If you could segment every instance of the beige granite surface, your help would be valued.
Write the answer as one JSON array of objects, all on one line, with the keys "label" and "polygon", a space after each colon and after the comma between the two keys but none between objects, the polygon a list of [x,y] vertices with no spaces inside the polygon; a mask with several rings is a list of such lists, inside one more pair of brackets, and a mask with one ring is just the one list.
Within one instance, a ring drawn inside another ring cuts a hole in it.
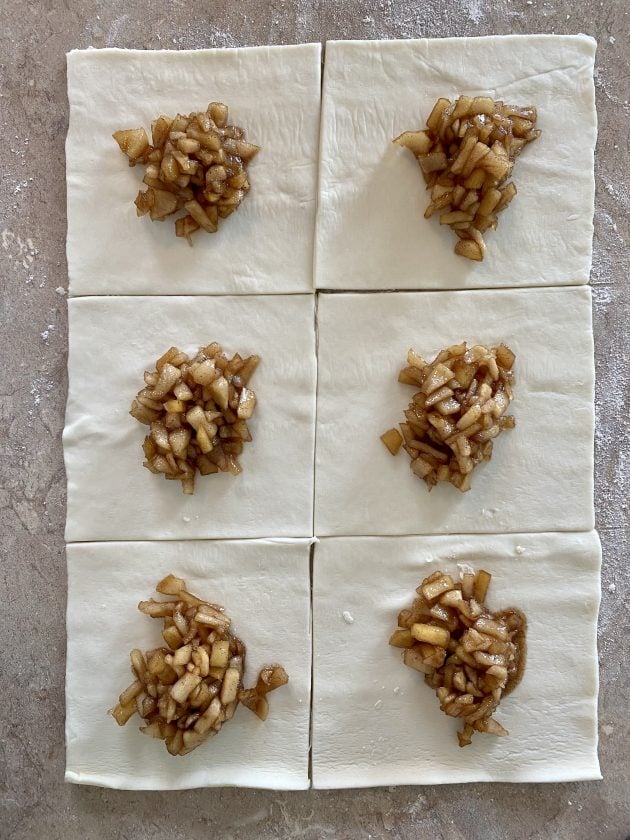
[{"label": "beige granite surface", "polygon": [[[0,353],[0,507],[2,610],[0,749],[0,837],[14,840],[119,838],[203,838],[433,838],[495,840],[507,838],[627,838],[630,833],[628,753],[628,477],[630,472],[628,254],[629,6],[624,0],[589,2],[582,0],[423,0],[262,2],[170,0],[136,3],[131,0],[4,0],[0,5],[0,119],[2,124],[0,206]],[[597,194],[593,275],[597,371],[596,501],[598,526],[604,547],[603,594],[599,633],[601,670],[600,731],[601,782],[554,785],[472,785],[329,792],[275,793],[224,789],[171,793],[137,793],[64,785],[64,745],[65,567],[63,533],[65,506],[61,437],[66,389],[66,302],[64,144],[67,122],[65,52],[74,47],[188,48],[302,42],[322,39],[497,34],[512,32],[588,33],[599,39],[596,80],[600,132],[596,165]]]}]

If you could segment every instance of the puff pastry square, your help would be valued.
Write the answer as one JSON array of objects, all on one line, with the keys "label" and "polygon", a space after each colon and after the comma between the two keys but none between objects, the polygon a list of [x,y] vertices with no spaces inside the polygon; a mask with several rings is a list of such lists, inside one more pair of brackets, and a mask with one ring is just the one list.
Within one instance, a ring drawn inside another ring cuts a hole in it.
[{"label": "puff pastry square", "polygon": [[[69,393],[64,434],[64,452],[68,482],[68,509],[65,539],[69,541],[215,538],[301,537],[312,536],[315,369],[314,297],[310,295],[268,296],[163,297],[90,297],[69,300]],[[242,473],[235,477],[225,473],[197,478],[194,496],[184,496],[179,482],[167,481],[143,468],[142,442],[147,429],[127,414],[133,398],[143,386],[143,370],[154,369],[155,361],[173,344],[190,353],[211,341],[219,341],[228,353],[257,353],[263,358],[250,383],[259,401],[250,425],[253,438],[241,455]]]},{"label": "puff pastry square", "polygon": [[[560,782],[601,778],[597,755],[597,700],[598,678],[596,637],[601,551],[596,533],[542,534],[325,539],[316,545],[314,563],[314,636],[312,777],[314,788],[332,788],[487,781],[516,782]],[[422,675],[402,664],[401,651],[387,645],[399,611],[410,604],[422,579],[437,569],[457,570],[457,562],[489,570],[493,576],[488,597],[490,607],[517,606],[528,616],[526,669],[522,681],[501,704],[495,717],[510,733],[503,738],[476,733],[470,746],[460,748],[455,734],[459,723],[441,712],[434,691],[424,684]]]},{"label": "puff pastry square", "polygon": [[[68,203],[67,255],[70,295],[137,294],[175,295],[296,293],[311,290],[320,110],[321,45],[307,45],[180,51],[163,51],[107,49],[73,51],[67,55],[70,122],[66,147]],[[173,216],[161,224],[137,217],[134,202],[145,167],[130,168],[111,135],[118,129],[143,127],[147,130],[158,115],[201,111],[213,100],[227,103],[231,121],[246,129],[248,138],[262,148],[249,167],[252,189],[237,212],[220,224],[217,234],[196,233],[193,247],[175,237]]]},{"label": "puff pastry square", "polygon": [[[310,541],[252,540],[248,541],[124,542],[74,544],[67,547],[69,583],[67,622],[66,739],[67,754],[66,781],[124,789],[159,790],[229,785],[277,789],[303,789],[309,787],[308,768],[311,662],[309,561]],[[140,734],[141,719],[135,716],[121,729],[106,712],[117,702],[118,695],[132,680],[128,654],[134,646],[146,651],[161,645],[161,622],[139,613],[137,603],[154,596],[153,586],[170,571],[184,578],[192,592],[223,606],[232,619],[234,631],[247,646],[245,685],[254,684],[262,665],[280,662],[289,674],[289,683],[269,696],[270,712],[264,723],[242,706],[218,735],[182,759],[169,756],[163,743]]]},{"label": "puff pastry square", "polygon": [[[593,74],[596,42],[587,36],[515,35],[427,40],[328,42],[326,48],[323,95],[316,275],[317,288],[353,290],[404,289],[435,289],[582,284],[588,283],[592,249],[596,120]],[[454,254],[455,234],[435,218],[427,221],[422,216],[429,202],[420,170],[414,156],[390,142],[403,131],[421,129],[438,97],[456,98],[459,94],[485,95],[519,105],[536,104],[542,136],[519,156],[513,173],[519,196],[501,216],[497,231],[487,233],[487,250],[483,263],[473,263]]]},{"label": "puff pastry square", "polygon": [[[593,491],[593,394],[594,372],[590,288],[546,289],[374,294],[321,294],[318,307],[319,330],[315,533],[319,535],[378,535],[591,530],[594,526]],[[409,458],[402,450],[394,459],[379,438],[382,433],[401,422],[414,390],[396,380],[410,346],[429,360],[447,346],[464,340],[470,343],[507,343],[515,353],[515,398],[508,411],[516,418],[516,428],[503,433],[495,442],[492,460],[474,469],[471,490],[463,494],[445,482],[431,490],[411,473]]]}]

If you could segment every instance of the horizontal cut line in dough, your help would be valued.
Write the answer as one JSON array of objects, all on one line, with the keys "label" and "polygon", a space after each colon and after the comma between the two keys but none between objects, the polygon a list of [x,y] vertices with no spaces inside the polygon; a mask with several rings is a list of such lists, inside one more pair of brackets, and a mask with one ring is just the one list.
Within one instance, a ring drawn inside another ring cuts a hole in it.
[{"label": "horizontal cut line in dough", "polygon": [[[511,291],[540,291],[550,289],[567,289],[584,288],[584,284],[573,283],[568,285],[560,286],[553,284],[535,287],[514,285],[462,288],[452,287],[424,289],[396,288],[368,289],[339,289],[323,287],[304,292],[271,292],[260,295],[253,294],[245,295],[236,295],[232,293],[220,294],[211,294],[204,292],[198,294],[190,293],[179,295],[149,295],[140,293],[120,294],[98,294],[92,295],[86,294],[73,296],[72,300],[94,299],[92,298],[122,299],[138,297],[145,298],[163,298],[167,301],[177,297],[209,297],[215,299],[227,297],[262,297],[278,295],[285,297],[310,297],[320,295],[334,295],[399,294],[420,294],[442,292],[451,292],[460,293],[488,291],[492,292]],[[592,282],[587,285],[593,287]]]},{"label": "horizontal cut line in dough", "polygon": [[197,293],[191,292],[170,295],[146,294],[139,292],[135,292],[127,294],[105,294],[101,293],[95,294],[87,294],[75,295],[70,298],[75,301],[98,298],[111,299],[143,298],[146,299],[163,299],[166,306],[168,302],[180,297],[210,298],[215,299],[240,297],[238,298],[255,297],[263,298],[270,297],[313,297],[317,291],[314,289],[308,291],[292,292],[273,291],[258,294],[253,292],[241,294],[230,292],[215,294],[210,293],[207,291]]},{"label": "horizontal cut line in dough", "polygon": [[[562,289],[568,290],[580,288],[585,288],[585,284],[574,283],[561,286],[553,284],[535,287],[524,285],[486,286],[477,286],[469,288],[454,287],[415,289],[416,288],[382,289],[349,289],[317,288],[317,294],[328,295],[348,295],[385,294],[426,294],[446,292],[460,293],[481,292],[488,292],[533,291],[553,290]],[[586,287],[592,286],[590,282]]]},{"label": "horizontal cut line in dough", "polygon": [[79,540],[65,541],[66,548],[70,546],[80,546],[85,547],[90,546],[109,545],[121,543],[130,544],[157,543],[213,543],[259,543],[272,544],[301,543],[312,545],[319,541],[316,536],[306,536],[302,535],[290,536],[278,537],[267,536],[259,537],[234,537],[230,538],[214,537],[185,537],[150,539],[129,539],[125,538],[100,540]]}]

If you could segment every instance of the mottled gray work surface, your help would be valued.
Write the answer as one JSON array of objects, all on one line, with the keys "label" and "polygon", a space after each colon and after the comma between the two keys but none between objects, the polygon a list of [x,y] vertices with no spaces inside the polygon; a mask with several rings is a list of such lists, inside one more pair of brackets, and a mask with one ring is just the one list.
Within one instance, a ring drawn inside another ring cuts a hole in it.
[{"label": "mottled gray work surface", "polygon": [[[628,214],[629,8],[625,0],[495,0],[385,0],[373,2],[307,0],[297,3],[269,0],[136,2],[132,0],[4,0],[0,5],[0,116],[2,123],[0,209],[0,265],[2,289],[0,391],[1,416],[0,501],[2,585],[0,837],[14,840],[120,838],[306,838],[478,838],[484,840],[511,838],[626,838],[630,833],[628,762],[628,556],[630,548],[628,520],[630,319],[628,305]],[[549,785],[473,785],[330,792],[279,793],[224,789],[171,793],[134,793],[64,785],[64,664],[65,646],[64,475],[61,444],[66,388],[66,301],[64,143],[67,126],[65,52],[78,47],[190,48],[301,42],[339,38],[383,38],[540,32],[587,33],[599,40],[596,77],[599,130],[593,283],[597,367],[596,518],[604,549],[603,594],[599,633],[601,673],[600,732],[601,782]]]}]

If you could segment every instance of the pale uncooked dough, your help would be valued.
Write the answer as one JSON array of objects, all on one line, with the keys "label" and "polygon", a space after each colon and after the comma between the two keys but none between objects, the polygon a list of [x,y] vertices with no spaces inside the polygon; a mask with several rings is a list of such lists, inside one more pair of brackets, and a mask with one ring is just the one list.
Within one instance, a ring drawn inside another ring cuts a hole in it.
[{"label": "pale uncooked dough", "polygon": [[[156,294],[160,295],[305,292],[311,290],[320,110],[320,44],[289,46],[185,51],[157,51],[108,49],[74,51],[68,54],[68,87],[70,123],[67,141],[68,228],[67,250],[70,294]],[[249,167],[252,189],[237,212],[219,226],[218,234],[197,233],[191,249],[183,239],[175,239],[173,216],[160,224],[136,216],[134,201],[144,173],[144,167],[129,168],[111,134],[120,128],[148,128],[158,115],[203,110],[212,99],[227,103],[232,122],[245,128],[251,141],[263,147]]]},{"label": "pale uncooked dough", "polygon": [[[66,694],[66,781],[117,788],[162,790],[223,785],[279,789],[303,789],[309,787],[308,768],[311,663],[309,541],[255,540],[251,541],[125,542],[71,545],[67,547],[69,586],[67,621],[68,640]],[[169,571],[183,577],[192,592],[224,606],[247,649],[245,685],[253,684],[262,665],[279,662],[286,668],[290,682],[270,695],[270,716],[264,723],[244,707],[238,708],[234,719],[215,737],[184,758],[170,757],[163,743],[140,734],[141,719],[136,715],[121,729],[107,713],[123,689],[132,682],[128,653],[134,647],[148,650],[160,645],[162,622],[138,613],[137,602],[155,596],[154,585]]]},{"label": "pale uncooked dough", "polygon": [[[109,297],[77,298],[69,300],[69,393],[64,436],[64,451],[68,483],[68,507],[66,535],[67,541],[216,538],[301,537],[312,536],[315,393],[315,354],[314,299],[311,295],[269,296],[161,297]],[[225,473],[197,478],[194,496],[183,495],[179,482],[166,481],[143,467],[142,443],[147,429],[127,414],[132,400],[143,385],[142,375],[172,345],[191,353],[211,341],[220,341],[228,353],[258,354],[263,358],[250,383],[259,401],[250,425],[253,437],[241,456],[242,473],[235,477]]]},{"label": "pale uncooked dough", "polygon": [[[316,265],[316,287],[335,289],[431,289],[578,284],[588,283],[592,248],[594,185],[593,161],[596,138],[596,119],[593,76],[596,42],[585,36],[519,36],[393,41],[346,41],[326,43]],[[536,104],[542,136],[519,156],[513,174],[519,195],[500,217],[498,230],[488,233],[486,258],[480,265],[454,255],[455,236],[448,227],[422,217],[428,200],[420,170],[412,154],[392,145],[392,139],[405,130],[421,128],[439,96],[453,98],[461,94],[486,94],[518,105]]]},{"label": "pale uncooked dough", "polygon": [[[315,546],[313,608],[314,649],[312,779],[316,788],[487,781],[518,782],[559,782],[601,778],[597,756],[597,699],[598,677],[596,638],[601,551],[596,533],[562,534],[325,539]],[[493,574],[487,601],[492,608],[518,606],[528,617],[526,672],[520,684],[501,704],[495,718],[511,733],[505,739],[476,734],[470,747],[460,748],[455,734],[459,723],[443,714],[433,691],[424,684],[422,675],[402,665],[400,650],[387,646],[400,609],[409,605],[422,578],[439,568],[457,572],[457,563],[467,563]],[[344,620],[345,612],[353,616],[352,624]]]},{"label": "pale uncooked dough", "polygon": [[[67,781],[120,788],[169,789],[229,784],[282,789],[307,788],[310,675],[308,540],[244,540],[236,538],[312,535],[315,366],[314,299],[278,294],[310,291],[318,156],[320,46],[169,52],[105,50],[69,53],[68,256],[71,295],[131,295],[70,300],[69,398],[64,443],[68,483],[67,540],[157,540],[68,545]],[[319,303],[319,375],[316,534],[444,534],[439,537],[323,539],[316,552],[314,585],[315,665],[313,780],[317,788],[462,781],[558,781],[598,778],[596,722],[597,669],[595,634],[599,587],[599,545],[595,533],[513,533],[592,529],[593,355],[589,289],[321,296]],[[514,36],[401,42],[333,42],[327,45],[315,283],[327,289],[445,288],[586,284],[591,255],[595,121],[593,86],[594,40],[582,36]],[[185,577],[191,589],[225,605],[248,645],[248,680],[265,661],[280,660],[290,674],[290,685],[272,695],[270,716],[264,724],[245,709],[211,742],[180,761],[138,732],[136,719],[120,730],[104,713],[131,679],[127,654],[133,645],[156,645],[157,626],[135,609],[169,570]],[[499,719],[512,733],[506,740],[477,737],[465,751],[456,747],[455,723],[442,714],[432,693],[386,644],[397,614],[421,578],[435,568],[464,561],[484,565],[494,574],[490,603],[520,605],[530,619],[528,669],[519,690],[500,707]],[[417,163],[389,141],[404,129],[421,126],[437,96],[482,92],[539,108],[542,138],[522,155],[514,172],[520,195],[489,237],[485,263],[473,266],[452,254],[454,234],[422,219],[426,199]],[[390,457],[378,436],[399,421],[413,390],[395,381],[410,345],[427,356],[464,337],[469,341],[505,341],[517,352],[516,429],[497,440],[494,461],[476,470],[469,494],[438,486],[431,494],[411,475],[407,456]],[[190,352],[211,340],[223,341],[228,351],[263,355],[251,385],[260,397],[240,476],[199,477],[193,498],[141,467],[143,428],[127,414],[145,370],[173,343]],[[110,133],[150,122],[158,113],[198,109],[220,98],[263,150],[251,165],[252,193],[216,236],[197,235],[192,250],[174,236],[170,218],[162,225],[136,218],[133,203],[142,172],[128,168]],[[544,660],[556,644],[567,650],[559,670],[550,673]],[[469,531],[487,536],[444,536]]]},{"label": "pale uncooked dough", "polygon": [[[318,310],[319,333],[315,533],[319,535],[366,535],[591,530],[594,526],[593,491],[593,395],[594,373],[590,288],[546,289],[374,294],[320,295]],[[516,429],[504,432],[495,442],[493,459],[474,470],[471,490],[463,494],[443,482],[428,493],[426,485],[411,473],[409,458],[403,451],[393,458],[378,437],[401,420],[415,389],[396,382],[410,346],[430,360],[442,349],[463,339],[471,343],[507,343],[517,355],[515,398],[509,409],[516,419]]]}]

